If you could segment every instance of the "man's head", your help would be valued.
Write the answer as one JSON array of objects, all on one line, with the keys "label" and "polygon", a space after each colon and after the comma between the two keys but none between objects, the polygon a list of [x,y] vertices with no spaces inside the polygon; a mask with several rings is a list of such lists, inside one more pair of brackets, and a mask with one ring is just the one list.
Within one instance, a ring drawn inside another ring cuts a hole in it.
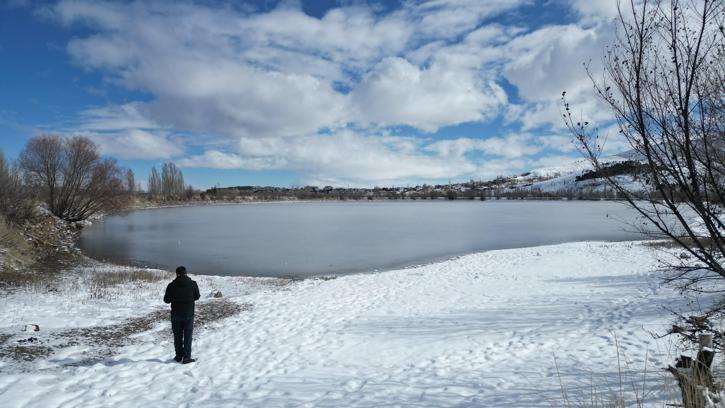
[{"label": "man's head", "polygon": [[180,266],[176,268],[176,274],[179,275],[185,275],[187,272],[186,268],[184,266]]}]

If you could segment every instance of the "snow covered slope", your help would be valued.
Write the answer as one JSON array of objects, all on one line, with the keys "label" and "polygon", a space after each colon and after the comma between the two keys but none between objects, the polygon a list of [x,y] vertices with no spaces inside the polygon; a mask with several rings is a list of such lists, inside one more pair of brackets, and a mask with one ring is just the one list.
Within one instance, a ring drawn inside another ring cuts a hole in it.
[{"label": "snow covered slope", "polygon": [[[643,370],[647,365],[646,402],[661,406],[676,394],[676,387],[661,370],[677,354],[667,340],[655,341],[649,332],[665,330],[671,317],[661,306],[676,307],[684,301],[681,295],[661,287],[652,250],[638,243],[575,243],[552,246],[485,252],[425,266],[373,274],[359,274],[328,280],[305,280],[278,287],[263,285],[251,290],[248,281],[209,277],[199,280],[203,294],[220,285],[230,301],[252,305],[251,309],[196,333],[194,351],[197,363],[182,366],[172,361],[173,348],[167,323],[135,337],[136,343],[119,349],[117,354],[95,364],[76,366],[76,354],[53,355],[28,367],[6,362],[0,369],[0,401],[6,407],[178,407],[271,407],[294,406],[325,407],[564,406],[560,380],[570,401],[589,401],[594,391],[600,401],[615,401],[623,378],[626,401],[634,402],[633,389],[642,390]],[[113,302],[62,303],[33,306],[19,295],[3,301],[0,311],[1,330],[20,330],[19,322],[52,321],[92,306],[109,321],[116,308],[124,318],[129,309],[165,308],[160,299],[164,282],[159,283],[154,296],[118,295]],[[623,354],[621,375],[617,367],[617,348]],[[98,321],[89,315],[89,324]]]},{"label": "snow covered slope", "polygon": [[[514,178],[514,183],[509,185],[509,189],[524,189],[552,193],[559,193],[569,191],[602,191],[608,187],[606,181],[601,178],[578,181],[575,179],[593,168],[590,162],[584,158],[570,163],[555,166],[535,169]],[[616,176],[622,184],[632,191],[637,191],[643,188],[641,184],[628,175]],[[611,164],[631,160],[628,155],[614,155],[600,159],[601,164]]]}]

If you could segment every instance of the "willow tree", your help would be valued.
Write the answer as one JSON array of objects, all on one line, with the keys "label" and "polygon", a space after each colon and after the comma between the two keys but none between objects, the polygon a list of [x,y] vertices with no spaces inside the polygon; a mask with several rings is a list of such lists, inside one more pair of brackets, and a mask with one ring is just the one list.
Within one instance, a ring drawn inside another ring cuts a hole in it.
[{"label": "willow tree", "polygon": [[128,193],[124,184],[121,169],[113,159],[101,157],[97,145],[88,138],[80,136],[65,138],[54,135],[41,135],[31,139],[21,153],[19,159],[19,166],[30,183],[45,201],[50,211],[61,219],[71,222],[84,220],[95,214],[121,209],[127,203]]}]

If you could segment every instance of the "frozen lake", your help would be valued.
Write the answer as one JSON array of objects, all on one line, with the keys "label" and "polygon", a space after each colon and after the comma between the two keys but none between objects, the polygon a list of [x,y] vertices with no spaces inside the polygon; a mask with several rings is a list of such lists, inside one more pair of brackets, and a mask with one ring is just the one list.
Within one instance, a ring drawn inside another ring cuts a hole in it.
[{"label": "frozen lake", "polygon": [[269,203],[156,209],[109,217],[83,231],[79,245],[90,257],[119,263],[151,266],[173,270],[177,265],[185,265],[192,274],[301,277],[390,269],[418,264],[483,250],[524,247],[578,241],[618,241],[639,239],[639,235],[628,231],[624,220],[634,220],[634,213],[621,203],[605,202],[525,201],[414,201],[392,202],[370,202]]}]

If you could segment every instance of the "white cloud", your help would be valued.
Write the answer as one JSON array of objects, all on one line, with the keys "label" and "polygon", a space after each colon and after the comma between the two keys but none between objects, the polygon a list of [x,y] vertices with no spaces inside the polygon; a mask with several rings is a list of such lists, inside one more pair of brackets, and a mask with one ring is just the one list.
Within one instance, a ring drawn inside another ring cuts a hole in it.
[{"label": "white cloud", "polygon": [[617,8],[618,0],[569,0],[570,6],[584,17],[588,19],[609,19],[617,17]]},{"label": "white cloud", "polygon": [[[233,153],[211,150],[178,162],[181,166],[229,169],[262,170],[287,170],[298,171],[304,174],[307,182],[315,181],[338,185],[397,185],[424,182],[438,182],[450,179],[489,178],[523,171],[541,159],[532,158],[547,148],[554,149],[561,142],[556,134],[543,138],[528,134],[514,134],[485,139],[461,138],[432,142],[409,137],[368,135],[344,130],[330,134],[322,134],[293,138],[240,138],[238,152]],[[486,156],[478,163],[466,157],[467,153],[478,152]],[[557,160],[564,155],[554,153]]]},{"label": "white cloud", "polygon": [[258,170],[278,169],[284,167],[284,162],[278,162],[265,158],[255,158],[243,157],[237,154],[223,152],[215,150],[209,150],[201,154],[182,159],[177,164],[182,167],[197,167],[223,169],[235,169]]},{"label": "white cloud", "polygon": [[593,85],[583,66],[587,63],[595,79],[601,75],[604,46],[613,39],[613,25],[603,23],[591,28],[584,28],[574,25],[546,27],[516,38],[509,43],[507,47],[513,57],[503,70],[503,74],[509,82],[516,86],[520,97],[529,103],[524,106],[518,106],[508,113],[508,118],[520,121],[525,129],[531,129],[548,124],[556,129],[563,128],[561,100],[562,91],[566,91],[571,106],[591,120],[608,120],[609,115],[593,91]]},{"label": "white cloud", "polygon": [[494,117],[505,103],[507,98],[503,89],[491,80],[487,81],[476,77],[475,73],[465,69],[449,68],[436,64],[424,70],[401,58],[393,57],[384,59],[371,71],[365,77],[358,88],[352,94],[362,118],[369,122],[384,125],[408,125],[432,132],[443,126],[470,121],[478,121]]},{"label": "white cloud", "polygon": [[544,135],[538,136],[537,140],[545,147],[561,152],[572,152],[577,150],[577,147],[574,141],[573,135],[567,134],[555,134],[551,135]]},{"label": "white cloud", "polygon": [[86,133],[86,135],[99,145],[103,154],[109,155],[123,159],[168,159],[181,155],[184,151],[182,147],[168,138],[168,135],[164,133],[155,133],[138,129],[130,129],[122,131],[109,133]]},{"label": "white cloud", "polygon": [[65,24],[80,22],[92,25],[99,31],[91,36],[75,38],[68,44],[68,51],[79,64],[86,68],[102,70],[109,80],[126,88],[151,93],[155,98],[148,111],[151,119],[181,130],[212,132],[229,137],[267,137],[304,135],[321,129],[356,124],[363,126],[401,124],[432,132],[444,126],[493,118],[506,102],[506,94],[496,83],[495,73],[481,68],[474,44],[482,51],[482,44],[500,42],[502,29],[483,27],[467,34],[465,47],[442,47],[438,55],[427,55],[425,59],[414,63],[402,56],[431,41],[450,40],[477,27],[482,20],[518,6],[521,2],[497,0],[412,2],[395,12],[379,15],[370,7],[360,6],[335,8],[319,19],[306,15],[299,9],[282,7],[266,13],[250,14],[192,4],[134,2],[130,4],[93,3],[86,0],[65,0],[57,4],[54,10],[58,19]]},{"label": "white cloud", "polygon": [[[97,71],[111,84],[150,95],[150,100],[82,111],[77,129],[93,136],[105,151],[123,158],[179,158],[190,144],[201,146],[203,153],[180,160],[181,166],[258,170],[283,169],[297,171],[310,179],[353,184],[384,184],[474,176],[493,176],[521,171],[545,152],[569,153],[574,150],[567,137],[555,133],[537,136],[528,132],[541,126],[562,127],[559,96],[566,90],[574,107],[595,120],[607,117],[594,97],[581,63],[591,59],[596,73],[603,46],[612,36],[611,26],[600,21],[610,11],[583,1],[572,0],[571,6],[587,23],[544,27],[529,33],[528,28],[489,21],[492,17],[511,12],[529,0],[411,0],[390,13],[381,13],[372,6],[360,5],[333,8],[319,19],[305,14],[294,2],[260,14],[225,6],[172,1],[111,3],[86,0],[62,0],[52,8],[52,15],[64,25],[86,24],[93,33],[72,39],[66,50],[82,68]],[[467,138],[432,141],[429,135],[444,127],[469,122],[486,122],[503,115],[508,124],[519,124],[523,131],[485,139]],[[429,133],[421,137],[390,135],[387,126],[406,125]],[[517,89],[521,102],[509,106],[509,97],[501,85],[503,77]],[[468,159],[471,151],[485,159]]]},{"label": "white cloud", "polygon": [[100,145],[103,154],[125,159],[169,159],[184,154],[184,148],[179,137],[173,137],[171,131],[148,119],[145,112],[147,108],[144,104],[135,103],[120,105],[115,105],[99,108],[88,109],[81,112],[80,121],[69,133],[78,133],[86,135]]},{"label": "white cloud", "polygon": [[83,130],[104,131],[118,131],[133,128],[159,128],[159,125],[148,119],[147,114],[145,112],[146,108],[143,104],[137,103],[128,103],[130,104],[116,105],[87,109],[81,112],[81,122],[78,128]]},{"label": "white cloud", "polygon": [[461,138],[437,141],[428,145],[426,149],[444,157],[453,158],[461,158],[470,152],[481,152],[487,155],[513,159],[518,159],[536,155],[546,149],[550,149],[560,152],[567,152],[574,151],[575,147],[570,143],[571,139],[567,136],[557,135],[536,135],[524,133],[525,134],[513,134],[497,137],[490,137],[477,139],[469,138]]},{"label": "white cloud", "polygon": [[494,16],[506,13],[530,2],[526,0],[427,0],[423,1],[419,0],[409,4],[408,12],[417,17],[416,25],[421,35],[437,38],[451,38],[474,29],[479,25],[481,21]]},{"label": "white cloud", "polygon": [[407,137],[361,135],[350,131],[342,131],[333,134],[315,135],[296,138],[241,138],[239,153],[231,154],[214,151],[208,151],[203,154],[181,161],[180,165],[188,167],[237,168],[252,170],[293,170],[302,172],[311,180],[323,180],[338,185],[383,185],[407,183],[422,180],[439,180],[458,177],[475,171],[476,165],[465,160],[461,161],[448,160],[444,157],[427,154],[418,148],[413,150],[411,145],[420,145]]}]

